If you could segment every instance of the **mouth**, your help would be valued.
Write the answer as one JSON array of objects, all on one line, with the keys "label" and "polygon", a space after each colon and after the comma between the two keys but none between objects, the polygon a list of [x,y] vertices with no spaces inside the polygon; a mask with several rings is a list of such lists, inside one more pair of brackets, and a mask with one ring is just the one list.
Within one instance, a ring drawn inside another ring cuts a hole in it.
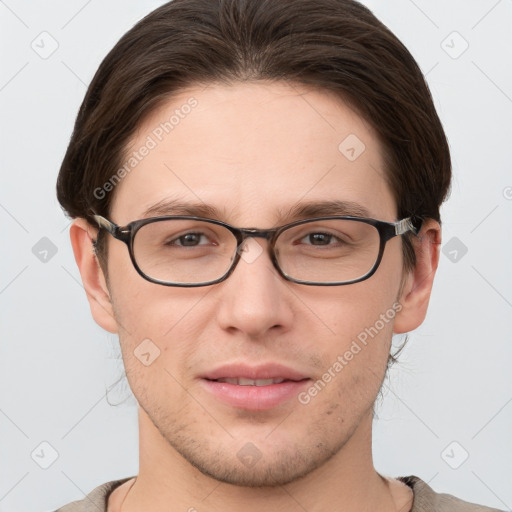
[{"label": "mouth", "polygon": [[216,400],[235,408],[256,411],[268,410],[296,399],[312,379],[297,371],[281,365],[271,364],[254,367],[238,364],[224,366],[210,372],[206,375],[202,376],[201,381],[205,390]]},{"label": "mouth", "polygon": [[234,378],[223,378],[212,380],[210,381],[215,382],[222,382],[235,385],[244,386],[259,386],[257,387],[266,386],[277,384],[280,384],[287,381],[294,382],[299,382],[289,379],[281,378],[259,379],[253,379],[242,377],[236,377]]}]

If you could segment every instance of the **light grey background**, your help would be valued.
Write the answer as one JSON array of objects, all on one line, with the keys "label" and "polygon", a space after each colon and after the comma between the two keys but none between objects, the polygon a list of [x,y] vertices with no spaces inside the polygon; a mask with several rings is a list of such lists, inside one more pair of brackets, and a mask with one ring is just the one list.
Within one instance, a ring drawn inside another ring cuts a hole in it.
[{"label": "light grey background", "polygon": [[[93,323],[70,246],[67,220],[55,199],[55,181],[85,89],[102,59],[126,30],[163,1],[79,0],[28,1],[0,0],[0,28],[2,63],[0,68],[1,152],[0,218],[2,229],[0,293],[2,350],[0,360],[0,512],[50,511],[83,495],[102,483],[138,473],[138,448],[136,406],[133,398],[114,408],[106,402],[105,391],[123,373],[115,338]],[[452,148],[454,172],[452,194],[443,208],[443,251],[426,322],[412,334],[400,364],[390,372],[374,433],[375,467],[388,476],[417,474],[438,491],[510,511],[512,504],[512,328],[512,152],[511,148],[512,88],[512,0],[364,1],[399,36],[418,61],[427,78]],[[109,394],[109,402],[119,403],[130,393],[125,380]],[[52,448],[59,456],[46,470],[40,466],[52,462]],[[48,57],[53,43],[59,47]]]}]

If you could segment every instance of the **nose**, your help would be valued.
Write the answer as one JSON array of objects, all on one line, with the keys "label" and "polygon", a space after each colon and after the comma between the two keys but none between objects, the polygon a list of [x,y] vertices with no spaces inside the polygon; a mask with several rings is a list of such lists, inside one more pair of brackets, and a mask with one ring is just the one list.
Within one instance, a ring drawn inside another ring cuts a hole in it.
[{"label": "nose", "polygon": [[227,280],[218,284],[219,302],[217,313],[217,320],[223,329],[233,332],[240,332],[252,339],[264,339],[268,334],[270,330],[283,332],[289,329],[293,323],[292,294],[289,289],[290,284],[281,276],[273,265],[269,253],[267,240],[248,238],[239,250],[241,257],[236,267]]}]

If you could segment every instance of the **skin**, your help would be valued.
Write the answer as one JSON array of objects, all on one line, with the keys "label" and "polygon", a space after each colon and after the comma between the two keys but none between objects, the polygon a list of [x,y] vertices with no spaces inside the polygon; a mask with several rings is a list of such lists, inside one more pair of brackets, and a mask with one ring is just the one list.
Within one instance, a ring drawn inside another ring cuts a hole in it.
[{"label": "skin", "polygon": [[[428,219],[414,243],[417,259],[416,269],[404,275],[401,236],[388,241],[379,270],[368,280],[347,286],[306,286],[285,281],[275,270],[266,251],[250,264],[242,260],[227,281],[207,287],[191,288],[163,287],[145,280],[133,269],[126,246],[108,235],[108,283],[90,247],[97,230],[79,218],[71,227],[72,244],[95,322],[108,331],[118,333],[128,381],[139,404],[140,460],[139,475],[111,493],[109,511],[163,510],[234,511],[314,511],[411,510],[413,492],[399,481],[382,477],[374,470],[371,448],[373,406],[384,377],[393,333],[405,333],[418,327],[425,318],[439,255],[440,225]],[[228,85],[213,84],[184,90],[142,123],[129,148],[139,148],[155,128],[193,95],[199,103],[117,186],[109,219],[121,226],[140,218],[148,207],[168,197],[215,205],[222,213],[221,219],[235,226],[269,228],[286,223],[277,211],[307,201],[333,199],[354,201],[366,207],[375,219],[397,221],[395,200],[385,178],[381,143],[370,125],[337,98],[325,92],[290,83],[247,82]],[[254,412],[226,406],[202,389],[198,376],[226,362],[280,362],[317,380],[350,346],[357,334],[373,324],[398,300],[403,308],[339,374],[305,406],[294,399],[270,410]],[[145,366],[133,355],[137,345],[149,337],[162,352],[150,366]],[[367,148],[355,161],[349,161],[337,148],[349,134],[356,134]],[[257,447],[262,457],[252,468],[244,466],[235,454],[249,442]],[[266,250],[265,239],[256,240]]]}]

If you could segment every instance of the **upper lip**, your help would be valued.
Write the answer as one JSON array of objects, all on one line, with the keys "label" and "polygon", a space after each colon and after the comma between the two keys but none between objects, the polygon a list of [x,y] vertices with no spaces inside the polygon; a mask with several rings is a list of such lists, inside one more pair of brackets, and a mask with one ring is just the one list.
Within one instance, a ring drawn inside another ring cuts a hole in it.
[{"label": "upper lip", "polygon": [[224,378],[245,378],[254,380],[265,379],[281,379],[299,381],[308,378],[300,372],[280,364],[271,363],[263,365],[252,366],[243,363],[227,364],[210,371],[201,377],[209,380],[216,380]]}]

